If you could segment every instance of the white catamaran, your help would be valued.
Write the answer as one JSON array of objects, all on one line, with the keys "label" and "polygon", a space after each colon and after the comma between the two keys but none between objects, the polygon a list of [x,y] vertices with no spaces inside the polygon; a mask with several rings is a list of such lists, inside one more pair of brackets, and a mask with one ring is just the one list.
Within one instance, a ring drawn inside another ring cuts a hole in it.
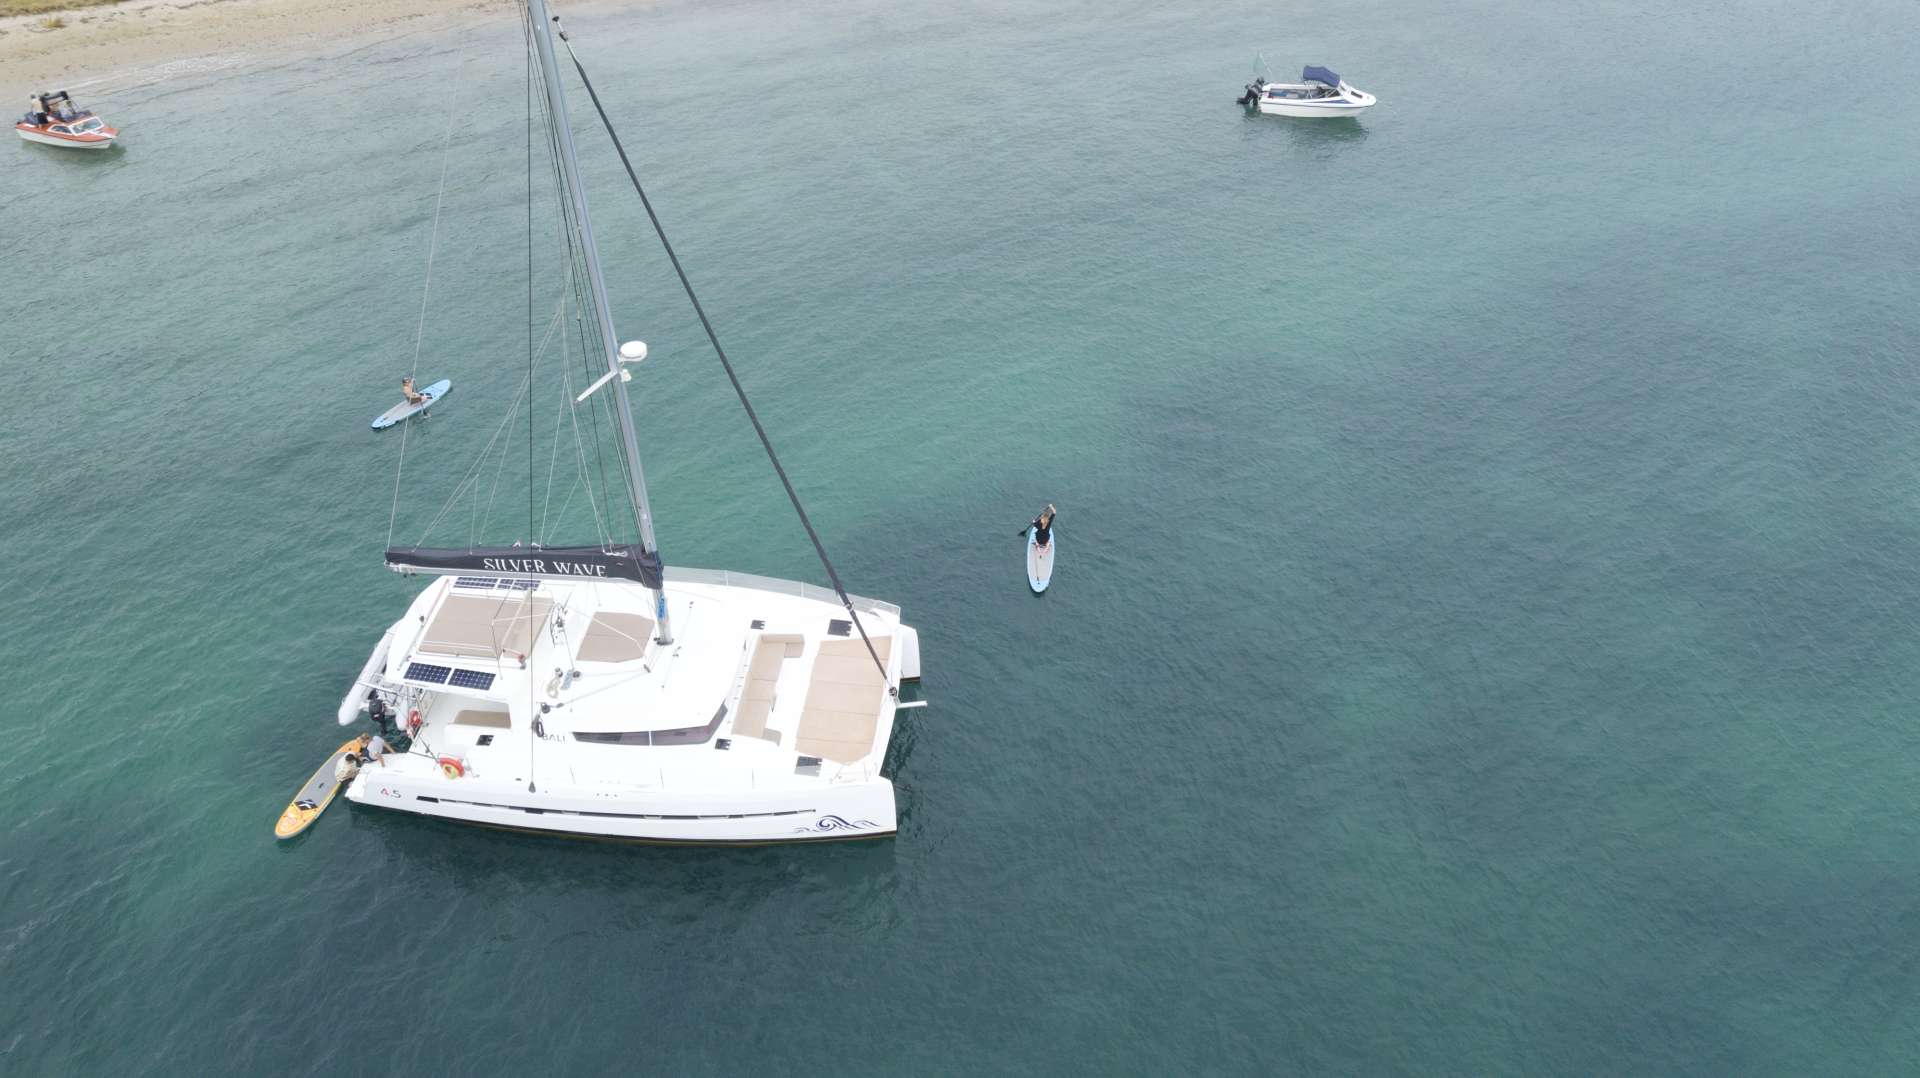
[{"label": "white catamaran", "polygon": [[338,710],[341,724],[357,722],[375,697],[411,735],[411,748],[362,769],[346,792],[358,804],[517,830],[664,842],[750,844],[883,836],[896,832],[894,787],[881,770],[900,703],[895,688],[920,674],[918,639],[893,604],[844,595],[834,574],[834,589],[728,572],[664,568],[657,550],[623,366],[646,355],[639,341],[618,346],[589,216],[544,0],[528,0],[529,30],[544,85],[551,137],[584,280],[589,328],[597,326],[607,372],[579,397],[611,389],[638,544],[437,548],[389,546],[385,561],[394,571],[438,575],[384,634]]}]

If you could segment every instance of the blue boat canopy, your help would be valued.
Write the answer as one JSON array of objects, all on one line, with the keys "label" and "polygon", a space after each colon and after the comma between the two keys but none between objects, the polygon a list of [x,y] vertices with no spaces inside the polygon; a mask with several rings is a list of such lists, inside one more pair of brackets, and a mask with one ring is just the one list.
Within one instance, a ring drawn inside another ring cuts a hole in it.
[{"label": "blue boat canopy", "polygon": [[1317,81],[1332,87],[1337,87],[1341,81],[1339,76],[1331,70],[1324,67],[1308,65],[1303,69],[1302,81]]}]

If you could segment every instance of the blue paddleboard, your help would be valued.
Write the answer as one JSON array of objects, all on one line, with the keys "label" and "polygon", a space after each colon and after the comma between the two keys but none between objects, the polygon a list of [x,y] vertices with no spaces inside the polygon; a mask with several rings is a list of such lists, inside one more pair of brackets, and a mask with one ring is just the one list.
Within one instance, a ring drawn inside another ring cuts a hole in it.
[{"label": "blue paddleboard", "polygon": [[1027,535],[1026,568],[1031,590],[1036,594],[1043,593],[1049,585],[1058,541],[1058,528],[1055,524],[1051,529],[1051,539],[1044,551],[1036,543],[1037,529],[1029,528]]},{"label": "blue paddleboard", "polygon": [[372,421],[371,427],[376,430],[388,428],[401,422],[410,417],[431,407],[450,390],[450,380],[443,379],[419,390],[425,400],[419,404],[411,404],[404,402],[388,410]]}]

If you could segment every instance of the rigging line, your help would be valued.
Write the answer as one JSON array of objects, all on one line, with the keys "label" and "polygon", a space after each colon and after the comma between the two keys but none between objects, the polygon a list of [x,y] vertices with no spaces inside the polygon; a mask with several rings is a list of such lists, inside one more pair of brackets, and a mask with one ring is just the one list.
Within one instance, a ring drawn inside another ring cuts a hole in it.
[{"label": "rigging line", "polygon": [[[501,449],[501,456],[485,508],[479,517],[482,524],[492,519],[492,512],[508,460],[512,432],[510,428],[504,428],[506,440]],[[533,411],[531,388],[533,384],[533,370],[530,364],[529,371],[508,412],[509,420],[517,415],[522,401],[526,401],[529,413]],[[479,502],[476,495],[476,507]]]},{"label": "rigging line", "polygon": [[[457,112],[449,109],[448,123],[443,138],[441,173],[430,233],[430,246],[422,292],[422,302],[416,329],[416,343],[409,380],[417,378],[418,361],[423,341],[424,319],[427,311],[432,269],[437,249],[438,225],[442,211],[450,153],[451,136]],[[404,471],[404,460],[411,423],[402,423],[403,430],[397,463],[386,546],[391,547]]]},{"label": "rigging line", "polygon": [[[534,410],[534,394],[537,360],[543,359],[546,352],[545,344],[551,339],[555,325],[559,323],[563,311],[557,307],[554,317],[550,320],[547,334],[536,357],[531,351],[528,371],[507,414],[509,419],[516,415],[522,401],[525,401],[529,416],[530,440],[532,429],[531,417]],[[480,526],[490,521],[509,455],[507,451],[511,440],[511,431],[503,423],[506,439],[484,512],[480,513],[477,519]],[[532,451],[529,445],[529,501],[531,504],[531,467]],[[470,544],[477,541],[477,529],[470,533]]]},{"label": "rigging line", "polygon": [[[598,534],[610,545],[610,533],[600,511],[599,504],[593,497],[592,472],[588,469],[581,440],[577,415],[578,409],[576,405],[567,409],[574,436],[577,464],[580,475],[584,482],[590,506],[593,513]],[[572,391],[571,371],[562,363],[568,400],[572,400]]]},{"label": "rigging line", "polygon": [[[534,530],[533,507],[534,414],[536,397],[533,391],[533,365],[531,359],[534,296],[533,169],[533,84],[535,61],[535,46],[532,35],[533,23],[530,6],[523,1],[519,4],[526,51],[526,124],[525,139],[527,272],[529,333],[528,464],[528,522],[525,540],[529,546],[537,545],[538,535]],[[542,729],[537,718],[529,730],[528,755],[528,791],[536,792],[535,753]],[[527,680],[527,700],[529,713],[537,715],[538,691],[530,676]],[[530,654],[537,642],[530,638],[527,648]],[[558,428],[556,423],[555,436],[557,446]]]},{"label": "rigging line", "polygon": [[897,690],[877,652],[791,482],[779,460],[769,436],[752,406],[682,266],[610,120],[589,78],[565,34],[561,31],[560,36],[600,119],[610,138],[673,267],[726,373],[817,553],[837,594],[887,685],[890,695],[897,696]]},{"label": "rigging line", "polygon": [[[534,285],[533,185],[533,79],[535,60],[530,11],[523,2],[523,24],[526,49],[526,106],[525,159],[527,282],[528,376],[530,386],[534,375],[534,332],[535,310]],[[526,536],[528,543],[534,539],[534,494],[532,482],[535,446],[535,411],[531,395],[528,404],[528,461],[527,482],[528,512]]]},{"label": "rigging line", "polygon": [[569,509],[575,493],[581,485],[580,477],[576,475],[570,487],[568,495],[563,504],[560,513],[556,516],[556,521],[564,521],[566,512]]},{"label": "rigging line", "polygon": [[472,470],[473,512],[470,525],[469,546],[477,545],[480,526],[490,517],[493,500],[491,496],[488,500],[486,510],[482,512],[478,495],[480,480],[479,473],[495,446],[504,434],[507,442],[501,446],[501,464],[497,469],[494,492],[497,493],[498,471],[503,469],[514,423],[521,401],[528,395],[529,383],[523,380],[513,401],[490,439],[477,458]]},{"label": "rigging line", "polygon": [[[539,528],[530,532],[529,542],[544,542],[544,537],[549,532],[548,524],[551,506],[551,489],[557,469],[558,454],[563,440],[561,436],[567,409],[571,402],[571,396],[563,385],[553,427],[554,433],[551,442],[549,472],[541,512],[541,522]],[[561,335],[561,352],[566,351],[564,329]],[[563,354],[560,366],[563,373],[568,369]],[[563,316],[566,299],[563,291],[561,302]],[[529,490],[533,486],[529,475]]]},{"label": "rigging line", "polygon": [[[604,480],[604,463],[597,423],[597,412],[589,405],[589,435],[583,443],[577,416],[581,408],[574,394],[571,369],[563,365],[568,416],[576,451],[576,465],[586,486],[590,507],[593,511],[597,538],[606,546],[612,543],[610,518],[613,512]],[[583,362],[586,362],[588,345],[582,312],[585,301],[578,285],[585,268],[576,260],[569,265],[576,273],[571,277],[572,325],[580,345]],[[596,500],[593,489],[594,469],[587,464],[585,448],[588,443],[593,446],[601,480],[600,496]],[[589,363],[585,375],[587,384],[591,383],[591,368]],[[604,504],[608,507],[603,515],[599,506]]]},{"label": "rigging line", "polygon": [[542,506],[540,527],[531,533],[530,540],[539,540],[547,533],[551,506],[551,489],[557,469],[558,452],[562,441],[560,435],[561,427],[569,398],[562,394],[556,413],[554,428],[555,433],[551,441],[549,472]]},{"label": "rigging line", "polygon": [[[500,435],[516,414],[519,397],[528,391],[524,382],[516,393],[515,408],[509,411],[488,441],[448,497],[440,510],[423,531],[419,542],[424,542],[425,536],[447,516],[464,495],[469,485],[476,483],[479,471]],[[543,339],[542,354],[557,325],[560,312],[557,308],[554,320],[550,322],[547,339]]]},{"label": "rigging line", "polygon": [[[631,499],[624,493],[631,489],[630,468],[623,453],[612,454],[621,477],[625,482],[618,486],[609,486],[605,465],[605,444],[617,426],[617,419],[612,413],[614,393],[600,393],[589,401],[587,406],[593,421],[592,426],[597,465],[600,475],[602,503],[607,506],[609,541],[615,520],[620,519],[614,511],[617,497],[631,508]],[[592,341],[598,343],[593,352],[603,357],[607,348],[596,320],[591,322],[582,319],[580,324],[584,332],[590,331]],[[596,369],[593,355],[582,352],[584,372],[590,383]],[[602,416],[609,434],[604,438],[600,435]]]},{"label": "rigging line", "polygon": [[[595,376],[594,353],[604,354],[608,344],[602,340],[598,320],[589,321],[583,316],[590,303],[587,295],[584,252],[576,251],[580,271],[573,281],[575,306],[575,327],[581,350],[580,357],[583,367],[583,375],[590,385]],[[599,503],[607,507],[604,541],[611,544],[614,513],[614,502],[605,467],[605,437],[601,432],[601,419],[607,394],[592,400],[587,405],[591,443],[594,449],[595,468],[600,485]],[[610,429],[614,421],[610,416],[607,422]]]},{"label": "rigging line", "polygon": [[[590,383],[593,377],[586,326],[581,314],[587,306],[584,290],[584,256],[578,245],[577,227],[569,200],[557,197],[556,205],[561,233],[567,246],[569,274],[568,281],[573,299],[576,334],[580,344],[583,368]],[[601,496],[596,501],[591,490],[592,472],[587,473],[589,503],[593,510],[599,539],[603,544],[612,545],[613,539],[607,518],[611,516],[612,508],[605,475],[603,441],[599,431],[599,411],[589,408],[589,423],[596,465],[601,485]],[[551,172],[556,192],[564,187],[557,127],[550,105],[543,97],[540,103],[545,123]],[[576,415],[570,415],[576,448],[580,445],[580,434]],[[606,515],[599,512],[602,502],[609,506]],[[594,340],[598,341],[598,324],[593,327]],[[577,401],[570,410],[577,413]]]},{"label": "rigging line", "polygon": [[[470,487],[474,491],[476,513],[478,508],[477,490],[480,480],[480,473],[495,444],[499,442],[502,434],[510,430],[521,400],[528,396],[531,383],[523,380],[517,391],[512,405],[452,492],[441,510],[423,532],[421,542],[467,493]],[[469,546],[477,539],[477,524],[470,524]],[[551,338],[554,324],[550,323],[547,340]],[[545,352],[545,340],[540,351]]]},{"label": "rigging line", "polygon": [[[535,365],[530,363],[528,374],[522,381],[500,427],[481,454],[475,466],[476,472],[484,463],[485,456],[490,453],[493,445],[504,434],[505,438],[495,476],[484,511],[480,509],[477,482],[475,486],[474,515],[470,524],[469,546],[477,544],[481,528],[492,519],[492,513],[509,455],[513,421],[524,399],[530,414],[533,408],[532,388],[534,384]],[[553,325],[559,318],[561,311],[557,310],[549,326],[547,338],[551,338]],[[544,341],[539,356],[543,358],[545,351]]]},{"label": "rigging line", "polygon": [[[607,445],[618,419],[612,414],[611,394],[599,394],[586,405],[588,440],[593,450],[593,468],[584,476],[589,488],[589,503],[594,507],[602,543],[615,544],[616,498],[625,497],[610,484],[606,467]],[[562,228],[567,241],[572,275],[574,323],[585,382],[591,384],[599,369],[594,357],[604,355],[613,345],[603,339],[599,320],[585,318],[585,312],[591,308],[584,250],[580,243],[579,227],[571,200],[562,200]],[[549,110],[550,146],[556,191],[564,185],[560,148],[556,125]],[[628,485],[621,490],[631,489],[630,469],[623,454],[614,454],[616,465]],[[598,499],[593,498],[592,485],[598,479]],[[578,411],[580,402],[574,401],[571,407]]]}]

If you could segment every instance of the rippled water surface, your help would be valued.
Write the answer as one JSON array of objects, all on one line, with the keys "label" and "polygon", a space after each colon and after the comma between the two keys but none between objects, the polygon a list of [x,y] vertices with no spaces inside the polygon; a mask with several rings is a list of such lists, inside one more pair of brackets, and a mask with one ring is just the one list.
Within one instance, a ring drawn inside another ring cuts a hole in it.
[{"label": "rippled water surface", "polygon": [[[929,708],[902,720],[891,758],[904,814],[896,841],[784,850],[655,849],[517,838],[338,805],[299,843],[275,844],[273,817],[336,739],[335,701],[413,587],[381,570],[400,441],[365,429],[410,365],[448,116],[454,123],[421,372],[457,388],[408,439],[398,530],[419,535],[506,411],[527,363],[523,51],[510,20],[220,72],[104,84],[93,98],[125,132],[125,151],[97,158],[0,148],[1,354],[0,1069],[12,1073],[499,1073],[1903,1072],[1920,1053],[1920,733],[1917,209],[1920,8],[1904,2],[1309,4],[742,3],[582,8],[567,21],[850,587],[899,602],[922,635]],[[633,387],[666,559],[820,581],[821,575],[602,138],[580,124],[621,330],[653,345]],[[1233,104],[1257,47],[1279,72],[1325,62],[1382,101],[1353,124],[1247,117]],[[1061,506],[1061,563],[1047,597],[1026,594],[1016,528],[1046,499]],[[518,463],[500,505],[526,496]]]}]

